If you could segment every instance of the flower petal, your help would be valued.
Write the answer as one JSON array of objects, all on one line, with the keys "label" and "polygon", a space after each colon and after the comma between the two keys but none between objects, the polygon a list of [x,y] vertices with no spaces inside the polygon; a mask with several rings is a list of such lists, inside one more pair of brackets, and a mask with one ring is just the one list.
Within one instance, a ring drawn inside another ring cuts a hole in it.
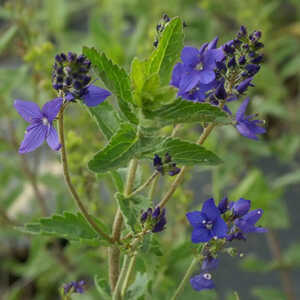
[{"label": "flower petal", "polygon": [[228,231],[228,227],[224,220],[220,217],[216,217],[218,218],[216,219],[214,225],[212,229],[214,236],[219,237],[217,238],[222,238],[226,237]]},{"label": "flower petal", "polygon": [[24,120],[30,123],[34,122],[36,119],[40,119],[43,117],[41,111],[39,107],[36,103],[28,101],[18,100],[18,99],[14,101],[14,106],[18,112]]},{"label": "flower petal", "polygon": [[206,289],[211,289],[215,288],[215,286],[213,280],[209,279],[207,279],[211,277],[206,278],[206,276],[210,273],[201,273],[201,274],[194,276],[190,279],[190,282],[194,290],[200,291]]},{"label": "flower petal", "polygon": [[204,84],[208,84],[212,82],[215,78],[215,72],[210,70],[205,70],[197,72],[198,74],[198,81],[199,81]]},{"label": "flower petal", "polygon": [[179,88],[180,81],[183,74],[184,73],[183,66],[181,63],[177,63],[174,68],[172,74],[172,78],[170,84],[178,88]]},{"label": "flower petal", "polygon": [[216,49],[216,48],[218,41],[218,36],[217,36],[210,42],[209,43],[207,47],[207,50]]},{"label": "flower petal", "polygon": [[42,113],[43,113],[46,118],[47,116],[48,121],[51,122],[55,119],[60,109],[63,102],[63,99],[61,98],[56,98],[46,103],[45,104],[42,109]]},{"label": "flower petal", "polygon": [[199,72],[197,71],[190,71],[192,72],[188,72],[184,73],[181,79],[179,88],[181,93],[187,92],[194,88],[198,83],[200,78],[199,76]]},{"label": "flower petal", "polygon": [[248,96],[242,103],[239,108],[236,114],[236,120],[239,121],[243,119],[244,119],[244,117],[247,107],[249,103],[250,99]]},{"label": "flower petal", "polygon": [[246,137],[254,140],[258,140],[257,136],[251,131],[245,122],[242,121],[236,124],[237,131],[238,130],[240,133],[242,135]]},{"label": "flower petal", "polygon": [[90,107],[96,106],[104,101],[107,97],[111,95],[111,91],[110,93],[109,91],[94,85],[90,85],[82,97],[85,104]]},{"label": "flower petal", "polygon": [[216,67],[216,61],[221,61],[224,57],[224,52],[220,49],[215,49],[211,50],[207,50],[204,55],[203,60],[203,64],[205,68],[205,69],[214,70]]},{"label": "flower petal", "polygon": [[194,211],[192,212],[188,212],[186,215],[187,218],[190,224],[194,227],[196,227],[200,225],[202,226],[203,225],[203,221],[206,221],[206,217],[205,216],[202,212],[198,211]]},{"label": "flower petal", "polygon": [[191,68],[192,69],[196,67],[196,66],[200,61],[200,57],[198,49],[193,47],[187,46],[185,47],[184,47],[181,53],[181,59],[185,67]]},{"label": "flower petal", "polygon": [[212,237],[211,231],[203,227],[199,227],[201,228],[194,228],[194,229],[192,233],[191,239],[193,243],[207,242],[212,239],[213,235]]},{"label": "flower petal", "polygon": [[220,212],[218,208],[216,206],[213,198],[210,198],[203,203],[202,212],[203,213],[211,220],[215,220],[216,218],[220,216]]},{"label": "flower petal", "polygon": [[45,126],[41,124],[36,124],[38,125],[32,125],[28,127],[23,140],[19,149],[19,153],[22,154],[33,151],[37,148],[42,145],[46,137],[47,131],[47,126]]},{"label": "flower petal", "polygon": [[249,210],[251,205],[251,201],[249,200],[243,199],[245,198],[241,198],[233,204],[232,208],[235,216],[241,217],[248,213]]},{"label": "flower petal", "polygon": [[48,130],[47,142],[49,146],[52,150],[57,151],[61,148],[61,146],[56,129],[51,124],[49,131]]}]

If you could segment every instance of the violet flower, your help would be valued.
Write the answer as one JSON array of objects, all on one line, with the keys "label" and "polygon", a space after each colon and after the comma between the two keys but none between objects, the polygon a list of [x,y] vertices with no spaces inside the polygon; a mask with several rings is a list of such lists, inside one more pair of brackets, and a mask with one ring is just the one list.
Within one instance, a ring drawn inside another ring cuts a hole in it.
[{"label": "violet flower", "polygon": [[262,134],[266,132],[265,128],[264,128],[258,125],[264,123],[260,120],[250,120],[256,115],[253,115],[245,116],[245,113],[250,100],[251,99],[247,97],[240,106],[236,114],[236,120],[237,122],[235,126],[240,133],[242,135],[248,138],[256,140],[258,139],[257,134]]},{"label": "violet flower", "polygon": [[207,242],[213,238],[222,238],[226,237],[228,229],[227,225],[221,217],[220,211],[216,206],[212,197],[204,202],[202,209],[202,211],[196,211],[190,212],[186,214],[188,220],[193,227],[193,230],[191,239],[193,243]]},{"label": "violet flower", "polygon": [[28,101],[19,100],[15,100],[14,105],[16,109],[23,119],[29,123],[30,123],[26,130],[24,138],[19,149],[19,153],[22,154],[27,153],[33,151],[37,148],[42,145],[45,140],[46,140],[50,148],[56,151],[60,149],[61,145],[58,137],[57,132],[53,125],[53,121],[56,117],[59,111],[62,104],[62,98],[57,98],[48,102],[40,109],[36,103]]}]

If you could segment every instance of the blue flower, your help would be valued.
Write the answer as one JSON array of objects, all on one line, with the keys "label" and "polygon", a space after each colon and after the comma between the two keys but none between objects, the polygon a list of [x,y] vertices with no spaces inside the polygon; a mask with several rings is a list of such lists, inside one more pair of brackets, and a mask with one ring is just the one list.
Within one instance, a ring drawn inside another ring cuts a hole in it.
[{"label": "blue flower", "polygon": [[212,197],[204,202],[202,209],[202,211],[195,211],[187,213],[186,215],[191,225],[193,226],[193,230],[191,239],[193,243],[207,242],[213,238],[224,238],[228,230],[227,225],[221,217],[220,211],[216,206]]},{"label": "blue flower", "polygon": [[267,232],[267,229],[261,227],[257,227],[255,226],[256,224],[263,214],[263,210],[261,209],[257,209],[252,211],[251,211],[246,214],[242,217],[235,220],[234,223],[239,229],[242,233],[249,233],[253,232],[258,233],[263,233]]},{"label": "blue flower", "polygon": [[229,206],[228,203],[228,199],[229,198],[225,197],[219,202],[218,207],[218,208],[221,214],[223,214],[227,211]]},{"label": "blue flower", "polygon": [[188,46],[183,48],[181,55],[182,64],[180,63],[175,66],[172,76],[171,84],[179,88],[180,93],[183,94],[188,92],[197,87],[202,90],[203,89],[202,84],[206,85],[209,84],[215,80],[215,74],[216,62],[220,61],[224,58],[224,54],[221,48],[216,49],[218,38],[215,38],[214,40],[201,46],[199,50],[196,48]]},{"label": "blue flower", "polygon": [[257,134],[262,134],[266,132],[265,128],[264,128],[258,125],[264,123],[260,120],[250,120],[252,119],[254,115],[246,116],[245,115],[246,110],[249,103],[250,99],[247,97],[240,106],[236,114],[236,125],[235,125],[240,134],[248,138],[256,140],[258,139]]},{"label": "blue flower", "polygon": [[215,285],[212,279],[212,275],[209,273],[201,273],[201,274],[194,276],[190,279],[190,282],[194,290],[199,291],[207,289],[211,289],[215,288]]},{"label": "blue flower", "polygon": [[61,145],[58,137],[57,132],[53,125],[53,121],[56,117],[59,111],[62,104],[62,98],[56,98],[46,103],[41,110],[36,103],[28,101],[19,100],[15,100],[14,105],[16,109],[23,119],[29,123],[30,123],[26,130],[24,138],[19,149],[19,153],[22,154],[33,151],[44,143],[45,139],[46,140],[50,148],[56,151],[60,149]]}]

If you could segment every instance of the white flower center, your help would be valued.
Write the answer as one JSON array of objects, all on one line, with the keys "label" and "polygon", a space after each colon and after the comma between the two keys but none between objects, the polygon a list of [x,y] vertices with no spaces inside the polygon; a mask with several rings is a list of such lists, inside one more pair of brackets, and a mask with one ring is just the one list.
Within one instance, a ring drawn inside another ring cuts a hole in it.
[{"label": "white flower center", "polygon": [[42,120],[43,125],[48,126],[49,122],[47,118],[45,117],[43,117]]},{"label": "white flower center", "polygon": [[211,280],[212,279],[212,275],[209,273],[205,273],[204,275],[203,273],[203,277],[207,280]]}]

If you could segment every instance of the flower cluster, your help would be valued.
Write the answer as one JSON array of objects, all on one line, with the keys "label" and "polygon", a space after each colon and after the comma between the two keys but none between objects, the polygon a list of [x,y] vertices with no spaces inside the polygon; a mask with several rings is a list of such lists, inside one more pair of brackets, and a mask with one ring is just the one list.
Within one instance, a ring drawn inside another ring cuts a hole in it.
[{"label": "flower cluster", "polygon": [[69,295],[73,293],[77,293],[81,294],[84,293],[84,287],[86,284],[87,283],[83,280],[79,281],[73,281],[64,285],[63,290],[64,288],[64,293],[65,295]]},{"label": "flower cluster", "polygon": [[164,157],[164,161],[162,161],[161,157],[156,154],[155,155],[153,161],[153,165],[156,170],[163,175],[167,172],[170,176],[173,176],[179,173],[181,169],[177,167],[176,163],[172,162],[172,157],[168,154],[170,153],[166,153]]},{"label": "flower cluster", "polygon": [[[204,44],[198,49],[194,47],[187,46],[183,48],[181,55],[182,63],[178,63],[174,68],[170,84],[178,88],[178,95],[183,99],[198,102],[208,102],[214,105],[218,105],[224,109],[228,114],[232,114],[228,106],[231,101],[237,100],[248,90],[249,86],[254,86],[252,83],[254,77],[258,72],[263,61],[263,55],[258,52],[265,46],[260,41],[261,35],[261,31],[255,31],[249,35],[245,26],[241,26],[236,38],[226,43],[220,47],[217,48],[218,36],[210,42]],[[257,115],[244,116],[248,104],[250,100],[246,98],[239,109],[234,121],[234,124],[238,131],[244,136],[251,139],[257,139],[257,135],[265,133],[265,129],[260,126],[264,122],[252,119]]]},{"label": "flower cluster", "polygon": [[256,224],[263,214],[263,209],[257,209],[250,211],[251,201],[241,198],[235,202],[229,202],[227,197],[221,200],[218,206],[216,206],[214,199],[210,198],[203,203],[202,210],[189,212],[186,215],[189,222],[193,228],[191,239],[192,243],[206,243],[202,254],[204,258],[202,266],[202,273],[191,278],[190,283],[195,290],[209,289],[214,288],[214,285],[211,274],[206,272],[210,269],[213,269],[217,267],[217,258],[218,252],[223,250],[229,253],[236,253],[230,248],[225,248],[226,244],[234,240],[247,240],[245,235],[252,232],[257,233],[263,233],[267,231],[266,229],[256,225]]},{"label": "flower cluster", "polygon": [[150,228],[153,233],[157,233],[163,231],[167,222],[166,217],[166,209],[164,208],[161,210],[159,206],[153,210],[150,208],[146,211],[142,213],[140,220],[143,225],[143,227],[148,228]]},{"label": "flower cluster", "polygon": [[15,100],[14,104],[15,108],[22,118],[30,124],[26,130],[24,138],[19,149],[19,153],[22,154],[33,151],[40,146],[46,141],[52,150],[58,151],[61,146],[56,130],[53,124],[59,112],[62,105],[66,102],[75,101],[76,98],[80,98],[88,106],[95,106],[103,102],[112,93],[97,86],[89,84],[91,77],[87,75],[89,71],[91,64],[83,55],[79,55],[69,52],[68,55],[63,53],[56,55],[54,67],[52,75],[53,86],[59,93],[59,97],[49,101],[40,109],[36,103],[28,101],[19,100]]}]

